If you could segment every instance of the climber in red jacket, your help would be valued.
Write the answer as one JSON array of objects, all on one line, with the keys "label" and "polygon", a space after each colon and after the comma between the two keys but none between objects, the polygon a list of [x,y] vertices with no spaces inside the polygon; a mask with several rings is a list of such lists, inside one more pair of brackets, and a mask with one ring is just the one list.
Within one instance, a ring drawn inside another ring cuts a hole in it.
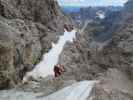
[{"label": "climber in red jacket", "polygon": [[60,76],[62,71],[59,65],[55,65],[54,68],[55,77],[59,77]]},{"label": "climber in red jacket", "polygon": [[64,66],[57,64],[59,65],[55,65],[54,68],[55,77],[59,77],[60,75],[66,71],[64,67]]}]

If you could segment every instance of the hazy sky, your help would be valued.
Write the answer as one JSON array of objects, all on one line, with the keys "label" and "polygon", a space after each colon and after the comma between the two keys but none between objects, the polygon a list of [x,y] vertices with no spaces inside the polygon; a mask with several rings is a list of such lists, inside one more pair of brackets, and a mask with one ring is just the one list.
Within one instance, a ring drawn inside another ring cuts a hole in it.
[{"label": "hazy sky", "polygon": [[107,6],[112,5],[117,6],[121,6],[128,0],[58,0],[59,4],[63,6]]}]

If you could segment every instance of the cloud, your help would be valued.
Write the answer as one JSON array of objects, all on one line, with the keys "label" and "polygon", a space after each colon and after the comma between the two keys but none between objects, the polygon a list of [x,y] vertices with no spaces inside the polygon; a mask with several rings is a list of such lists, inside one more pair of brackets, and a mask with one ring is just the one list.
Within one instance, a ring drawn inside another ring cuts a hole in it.
[{"label": "cloud", "polygon": [[75,6],[84,6],[86,3],[87,2],[90,0],[58,0],[60,5],[64,5]]},{"label": "cloud", "polygon": [[123,3],[124,3],[128,0],[58,0],[60,4],[61,5],[74,6],[99,6],[106,5],[104,6],[113,5],[123,5]]},{"label": "cloud", "polygon": [[64,0],[64,3],[78,3],[85,2],[85,0]]}]

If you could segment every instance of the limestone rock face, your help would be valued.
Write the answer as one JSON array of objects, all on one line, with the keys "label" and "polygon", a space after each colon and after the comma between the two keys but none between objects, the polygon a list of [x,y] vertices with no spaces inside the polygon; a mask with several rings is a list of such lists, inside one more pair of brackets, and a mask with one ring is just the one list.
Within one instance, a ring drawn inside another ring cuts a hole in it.
[{"label": "limestone rock face", "polygon": [[0,62],[0,88],[12,87],[13,84],[16,84],[21,81],[26,72],[32,70],[36,64],[40,61],[43,54],[47,52],[51,47],[52,42],[56,42],[60,34],[63,34],[64,28],[63,29],[64,23],[71,23],[68,18],[63,15],[57,3],[57,1],[53,0],[0,0],[0,60],[1,58]]},{"label": "limestone rock face", "polygon": [[16,74],[14,73],[16,73],[13,65],[14,49],[13,47],[15,46],[9,41],[9,42],[4,41],[0,41],[0,56],[1,54],[0,59],[0,89],[8,88],[10,88],[6,86],[14,85],[14,82],[16,82],[15,77]]},{"label": "limestone rock face", "polygon": [[39,22],[45,25],[50,29],[54,31],[59,30],[60,30],[64,27],[60,25],[62,24],[66,21],[67,22],[69,22],[68,18],[65,17],[60,10],[59,6],[58,5],[56,0],[2,0],[0,1],[1,9],[1,15],[9,19],[13,19],[16,18],[26,20],[30,20],[35,22]]}]

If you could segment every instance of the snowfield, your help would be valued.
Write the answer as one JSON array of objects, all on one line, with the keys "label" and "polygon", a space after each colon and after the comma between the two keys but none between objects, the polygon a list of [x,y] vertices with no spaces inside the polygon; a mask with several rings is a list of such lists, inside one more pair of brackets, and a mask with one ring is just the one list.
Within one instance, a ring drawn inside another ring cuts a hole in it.
[{"label": "snowfield", "polygon": [[0,92],[0,100],[87,100],[87,99],[90,95],[90,93],[93,87],[96,82],[97,81],[83,81],[76,83],[70,86],[64,88],[46,97],[40,97],[40,98],[38,97],[42,94],[39,94],[24,92],[13,90],[7,90],[9,91],[5,90]]}]

